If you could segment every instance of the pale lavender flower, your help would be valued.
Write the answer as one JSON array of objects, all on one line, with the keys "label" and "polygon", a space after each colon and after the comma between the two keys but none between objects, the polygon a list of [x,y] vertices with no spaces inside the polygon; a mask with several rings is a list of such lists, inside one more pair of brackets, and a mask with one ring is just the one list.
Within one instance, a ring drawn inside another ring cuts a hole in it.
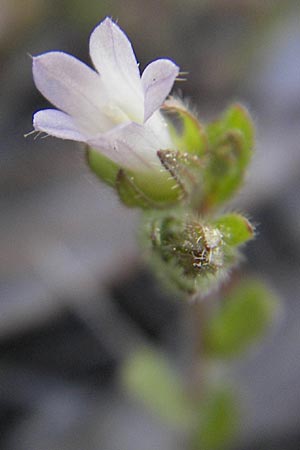
[{"label": "pale lavender flower", "polygon": [[95,28],[90,37],[90,55],[97,72],[71,55],[57,51],[45,53],[33,58],[33,74],[35,83],[40,92],[58,109],[48,109],[39,111],[34,114],[33,123],[34,129],[59,138],[83,142],[96,149],[122,167],[143,171],[158,167],[157,151],[173,147],[165,120],[158,110],[168,95],[179,72],[177,65],[169,59],[158,59],[148,65],[141,76],[136,58],[130,42],[124,32],[111,19],[107,18]]}]

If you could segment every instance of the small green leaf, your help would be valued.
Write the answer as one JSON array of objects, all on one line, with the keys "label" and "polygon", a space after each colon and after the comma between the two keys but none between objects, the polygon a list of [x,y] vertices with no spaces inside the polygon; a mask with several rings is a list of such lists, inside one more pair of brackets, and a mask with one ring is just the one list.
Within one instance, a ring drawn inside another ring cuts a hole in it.
[{"label": "small green leaf", "polygon": [[119,166],[109,159],[97,151],[87,147],[86,154],[86,159],[89,166],[92,171],[103,181],[109,185],[114,187],[116,182],[116,178],[119,170]]},{"label": "small green leaf", "polygon": [[233,196],[244,180],[244,169],[241,164],[241,160],[244,159],[243,152],[243,136],[238,130],[227,131],[223,136],[223,139],[219,141],[218,146],[210,151],[210,158],[205,172],[204,183],[205,192],[204,195],[204,202],[206,210],[223,203]]},{"label": "small green leaf", "polygon": [[154,413],[170,423],[178,425],[182,427],[189,427],[194,419],[194,411],[193,406],[188,400],[179,379],[177,377],[162,355],[148,349],[144,349],[135,353],[128,359],[123,368],[121,375],[123,384],[127,391],[139,399]]},{"label": "small green leaf", "polygon": [[182,102],[175,98],[171,98],[164,103],[164,108],[167,112],[174,113],[181,119],[181,131],[179,131],[174,127],[172,135],[178,151],[187,153],[201,157],[208,151],[208,141],[204,126],[199,121],[196,116],[189,111]]},{"label": "small green leaf", "polygon": [[206,328],[204,335],[204,342],[206,351],[208,355],[216,357],[228,357],[235,356],[243,352],[250,345],[262,336],[272,321],[276,310],[277,302],[274,296],[263,283],[256,280],[245,280],[240,283],[223,301],[221,308],[210,320]]},{"label": "small green leaf", "polygon": [[[232,129],[239,130],[243,134],[245,147],[248,151],[252,151],[254,144],[254,136],[255,138],[254,126],[250,116],[246,108],[239,104],[235,104],[228,108],[225,114],[224,121],[228,129]],[[244,162],[245,166],[248,162],[247,157]]]},{"label": "small green leaf", "polygon": [[250,161],[252,154],[254,142],[254,128],[248,112],[240,105],[233,105],[224,113],[221,119],[208,125],[206,129],[209,143],[209,150],[208,154],[209,158],[204,181],[204,195],[202,201],[202,210],[206,211],[225,202],[233,196],[244,180],[245,171]]},{"label": "small green leaf", "polygon": [[210,147],[214,148],[219,145],[220,140],[222,140],[226,132],[235,130],[242,134],[244,143],[244,153],[243,166],[245,167],[249,161],[254,144],[255,132],[253,123],[248,111],[245,107],[239,104],[232,104],[225,112],[220,119],[207,125],[206,130]]},{"label": "small green leaf", "polygon": [[248,220],[244,216],[234,213],[223,215],[217,220],[213,222],[220,230],[226,243],[231,246],[235,246],[240,245],[253,238],[254,236],[254,229]]},{"label": "small green leaf", "polygon": [[207,392],[199,406],[200,411],[198,426],[192,441],[192,446],[193,450],[223,450],[231,444],[235,436],[238,425],[238,410],[235,398],[230,390],[223,388],[224,389],[219,388],[219,389]]}]

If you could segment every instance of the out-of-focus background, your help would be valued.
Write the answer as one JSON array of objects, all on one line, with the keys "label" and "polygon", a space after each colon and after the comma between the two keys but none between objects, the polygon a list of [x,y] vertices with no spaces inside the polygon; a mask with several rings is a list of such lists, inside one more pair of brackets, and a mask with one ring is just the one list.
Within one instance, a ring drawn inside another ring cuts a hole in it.
[{"label": "out-of-focus background", "polygon": [[88,38],[93,27],[107,15],[117,20],[131,39],[142,68],[152,59],[165,56],[174,59],[187,74],[187,82],[177,83],[176,90],[191,98],[204,121],[216,117],[231,101],[240,100],[250,109],[257,127],[257,149],[245,188],[235,203],[235,208],[246,212],[258,226],[258,237],[246,249],[247,261],[242,267],[268,281],[281,299],[280,315],[262,343],[241,359],[230,364],[228,369],[243,403],[243,415],[236,448],[240,450],[272,449],[300,449],[300,231],[300,6],[298,0],[185,0],[109,0],[0,0],[0,162],[1,206],[0,233],[0,447],[4,450],[183,450],[184,438],[175,428],[164,423],[122,388],[118,375],[123,362],[141,344],[164,350],[171,358],[182,363],[189,336],[186,326],[186,306],[165,295],[141,261],[136,240],[138,213],[121,206],[114,193],[96,180],[86,167],[82,150],[79,145],[50,138],[22,137],[32,130],[31,119],[33,111],[49,106],[33,85],[30,56],[50,50],[66,51],[89,63]]}]

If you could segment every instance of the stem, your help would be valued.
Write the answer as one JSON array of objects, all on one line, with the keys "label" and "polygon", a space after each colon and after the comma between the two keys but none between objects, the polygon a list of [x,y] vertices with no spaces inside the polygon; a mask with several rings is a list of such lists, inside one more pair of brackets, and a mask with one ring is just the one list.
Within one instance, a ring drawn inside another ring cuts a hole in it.
[{"label": "stem", "polygon": [[191,394],[195,398],[201,399],[205,388],[206,371],[204,353],[204,332],[207,320],[210,314],[210,309],[211,299],[207,297],[207,298],[199,300],[200,299],[195,299],[189,306],[189,311],[191,327],[193,331],[192,334],[193,344],[191,367]]}]

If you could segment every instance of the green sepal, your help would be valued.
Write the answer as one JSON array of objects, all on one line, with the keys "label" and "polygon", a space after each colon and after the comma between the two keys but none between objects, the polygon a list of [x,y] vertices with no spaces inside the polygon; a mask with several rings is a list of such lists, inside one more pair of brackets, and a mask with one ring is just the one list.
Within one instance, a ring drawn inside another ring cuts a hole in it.
[{"label": "green sepal", "polygon": [[272,321],[278,304],[277,300],[274,296],[264,284],[256,280],[244,280],[223,300],[220,310],[210,319],[204,333],[204,348],[207,355],[222,358],[231,357],[239,355],[262,336]]},{"label": "green sepal", "polygon": [[124,204],[130,207],[139,207],[145,209],[152,207],[151,202],[145,195],[137,186],[134,181],[134,178],[126,173],[124,170],[120,169],[117,176],[116,185],[117,190],[120,198]]},{"label": "green sepal", "polygon": [[227,278],[227,272],[226,268],[221,268],[214,273],[197,274],[197,275],[193,277],[186,274],[183,268],[179,266],[173,259],[168,262],[164,260],[157,254],[153,254],[149,261],[153,270],[165,289],[177,298],[182,300],[182,294],[189,296],[196,296],[195,298],[199,299],[203,298],[216,290],[221,283]]},{"label": "green sepal", "polygon": [[181,189],[182,193],[182,198],[186,198],[188,202],[192,204],[194,196],[198,196],[198,192],[202,190],[203,171],[205,170],[205,161],[197,156],[186,152],[167,150],[158,151],[158,156],[163,166],[170,174],[174,180]]},{"label": "green sepal", "polygon": [[118,165],[105,156],[99,152],[91,148],[87,147],[86,152],[86,160],[89,167],[100,179],[109,185],[113,187],[115,186],[116,182],[117,175],[120,168]]},{"label": "green sepal", "polygon": [[189,428],[194,418],[194,413],[193,406],[185,394],[181,381],[162,354],[146,348],[138,351],[131,355],[125,363],[121,371],[121,381],[123,385],[129,393],[140,400],[147,408],[167,422],[183,428]]},{"label": "green sepal", "polygon": [[200,157],[206,154],[208,150],[208,139],[204,127],[193,113],[188,110],[182,102],[174,98],[169,98],[162,107],[167,113],[175,113],[179,118],[181,122],[179,132],[176,127],[169,124],[175,146],[179,152],[183,152]]},{"label": "green sepal", "polygon": [[239,421],[239,413],[237,404],[237,400],[231,389],[224,387],[209,388],[204,395],[200,404],[198,414],[197,427],[192,438],[192,444],[191,446],[193,450],[225,450],[231,444],[235,437],[238,429]]},{"label": "green sepal", "polygon": [[162,170],[160,173],[158,170],[147,173],[142,173],[132,172],[122,169],[115,163],[108,158],[97,151],[90,148],[86,148],[86,161],[91,170],[103,181],[107,184],[116,188],[120,198],[123,203],[130,207],[138,207],[144,209],[159,209],[167,207],[181,201],[184,195],[182,188],[174,177],[170,177],[169,172]]},{"label": "green sepal", "polygon": [[230,246],[237,246],[242,244],[246,242],[254,237],[254,228],[246,218],[240,214],[235,213],[232,213],[221,216],[212,223],[221,231],[224,241]]},{"label": "green sepal", "polygon": [[116,179],[116,188],[120,198],[123,203],[130,207],[138,207],[144,209],[162,209],[179,202],[182,198],[182,191],[176,180],[170,178],[167,172],[161,173],[152,173],[146,174],[131,173],[122,169],[119,169]]}]

